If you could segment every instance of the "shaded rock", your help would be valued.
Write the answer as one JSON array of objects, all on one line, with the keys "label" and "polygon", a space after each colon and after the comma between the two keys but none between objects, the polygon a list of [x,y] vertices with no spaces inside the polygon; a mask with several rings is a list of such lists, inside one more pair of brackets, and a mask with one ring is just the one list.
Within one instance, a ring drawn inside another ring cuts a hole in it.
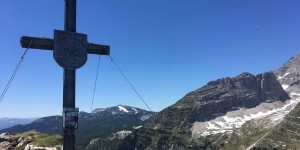
[{"label": "shaded rock", "polygon": [[4,141],[2,142],[0,142],[0,149],[2,149],[7,148],[10,144],[10,142]]},{"label": "shaded rock", "polygon": [[14,147],[19,148],[25,145],[25,143],[23,142],[18,142],[17,146]]},{"label": "shaded rock", "polygon": [[8,133],[1,133],[0,136],[0,142],[9,141],[11,141],[12,135],[11,135]]}]

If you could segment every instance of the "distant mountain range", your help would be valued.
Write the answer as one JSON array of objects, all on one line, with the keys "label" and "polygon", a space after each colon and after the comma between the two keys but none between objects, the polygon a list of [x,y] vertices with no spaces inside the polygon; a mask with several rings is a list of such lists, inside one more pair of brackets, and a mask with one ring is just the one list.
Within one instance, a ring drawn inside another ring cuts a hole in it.
[{"label": "distant mountain range", "polygon": [[34,120],[38,118],[0,118],[0,130],[6,128],[11,127],[15,125],[21,124],[22,125],[31,123]]},{"label": "distant mountain range", "polygon": [[[107,135],[123,130],[134,130],[135,126],[139,126],[143,120],[144,121],[156,113],[137,108],[123,105],[118,105],[118,106],[106,108],[100,108],[96,109],[91,113],[79,112],[79,127],[76,131],[76,144],[79,149],[82,149],[88,145],[92,139]],[[18,125],[8,128],[0,130],[0,133],[10,133],[10,134],[26,132],[27,131],[34,130],[51,135],[56,134],[61,134],[62,128],[62,116],[48,116],[50,117],[45,117],[35,120],[31,123],[26,125]]]}]

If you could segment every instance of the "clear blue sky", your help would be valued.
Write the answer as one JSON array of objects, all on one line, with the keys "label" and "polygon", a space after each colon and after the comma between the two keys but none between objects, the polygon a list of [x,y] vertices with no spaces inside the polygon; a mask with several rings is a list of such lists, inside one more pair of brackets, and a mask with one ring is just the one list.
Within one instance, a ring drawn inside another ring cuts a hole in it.
[{"label": "clear blue sky", "polygon": [[[187,93],[204,85],[209,81],[224,77],[233,77],[243,72],[257,74],[277,68],[300,50],[300,0],[175,0],[121,0],[117,1],[109,0],[77,0],[77,32],[88,34],[88,42],[107,44],[111,45],[111,54],[132,83],[153,110],[158,111],[173,104]],[[62,108],[62,89],[63,69],[56,64],[50,51],[30,50],[4,99],[0,105],[0,117],[38,117],[61,114]],[[25,49],[21,48],[19,40],[22,35],[53,38],[53,29],[63,29],[64,21],[64,0],[0,0],[0,53],[0,87],[1,93],[4,88],[21,56]],[[99,80],[97,86],[94,104],[94,108],[102,108],[122,104],[147,109],[107,57],[103,56],[101,59]],[[91,102],[98,56],[89,55],[85,66],[77,70],[76,105],[82,111],[90,111]]]}]

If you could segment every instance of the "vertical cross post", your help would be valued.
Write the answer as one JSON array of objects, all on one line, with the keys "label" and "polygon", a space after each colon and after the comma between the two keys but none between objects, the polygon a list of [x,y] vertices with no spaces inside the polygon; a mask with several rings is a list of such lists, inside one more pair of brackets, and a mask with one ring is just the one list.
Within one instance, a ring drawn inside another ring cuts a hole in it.
[{"label": "vertical cross post", "polygon": [[[63,108],[75,108],[75,86],[76,70],[72,70],[64,69],[63,80]],[[67,31],[72,32],[76,32],[76,0],[65,0],[65,5],[64,26],[64,30]],[[75,129],[63,128],[63,149],[68,150],[75,150]]]},{"label": "vertical cross post", "polygon": [[21,46],[24,48],[28,48],[46,50],[53,50],[53,56],[58,65],[64,68],[63,79],[63,149],[68,150],[75,150],[75,129],[77,128],[78,118],[78,108],[75,108],[75,88],[76,70],[84,65],[87,60],[87,54],[109,55],[110,51],[110,46],[91,43],[87,43],[87,35],[79,33],[76,33],[76,0],[65,0],[65,10],[64,31],[54,30],[54,38],[55,39],[24,36],[21,37]]}]

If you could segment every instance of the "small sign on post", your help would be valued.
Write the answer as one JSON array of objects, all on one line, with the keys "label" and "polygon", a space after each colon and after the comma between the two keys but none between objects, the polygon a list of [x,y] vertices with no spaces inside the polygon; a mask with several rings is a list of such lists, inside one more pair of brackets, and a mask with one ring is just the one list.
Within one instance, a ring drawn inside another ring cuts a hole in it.
[{"label": "small sign on post", "polygon": [[77,129],[78,127],[78,116],[79,108],[63,108],[63,128],[66,129]]}]

